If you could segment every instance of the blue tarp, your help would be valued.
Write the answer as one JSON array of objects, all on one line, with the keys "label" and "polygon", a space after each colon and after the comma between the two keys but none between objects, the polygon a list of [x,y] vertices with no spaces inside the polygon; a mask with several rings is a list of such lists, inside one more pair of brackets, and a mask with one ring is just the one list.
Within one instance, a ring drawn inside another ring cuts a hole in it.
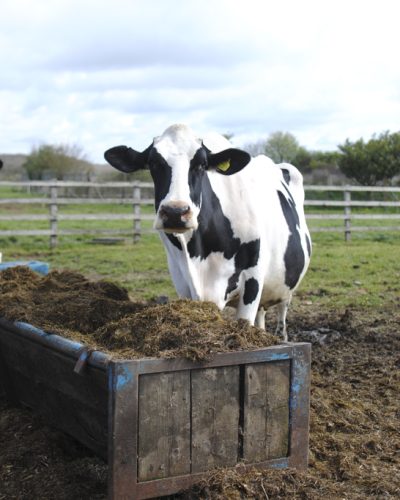
[{"label": "blue tarp", "polygon": [[47,275],[49,271],[49,264],[44,262],[38,261],[8,261],[10,262],[6,262],[0,263],[0,271],[1,271],[8,268],[18,266],[26,266],[30,268],[32,270],[44,275]]}]

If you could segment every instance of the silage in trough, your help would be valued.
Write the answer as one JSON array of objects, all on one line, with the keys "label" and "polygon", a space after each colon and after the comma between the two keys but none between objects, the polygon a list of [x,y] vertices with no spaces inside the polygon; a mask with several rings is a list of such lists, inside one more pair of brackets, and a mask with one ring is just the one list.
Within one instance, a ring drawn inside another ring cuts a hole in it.
[{"label": "silage in trough", "polygon": [[0,315],[11,320],[27,322],[46,331],[71,338],[120,358],[157,357],[183,357],[194,360],[204,360],[219,352],[266,347],[277,343],[278,339],[272,335],[251,325],[245,320],[236,321],[226,319],[214,303],[206,302],[179,300],[162,305],[131,301],[125,289],[107,281],[91,282],[82,275],[71,271],[53,271],[43,278],[25,267],[14,267],[0,273]]}]

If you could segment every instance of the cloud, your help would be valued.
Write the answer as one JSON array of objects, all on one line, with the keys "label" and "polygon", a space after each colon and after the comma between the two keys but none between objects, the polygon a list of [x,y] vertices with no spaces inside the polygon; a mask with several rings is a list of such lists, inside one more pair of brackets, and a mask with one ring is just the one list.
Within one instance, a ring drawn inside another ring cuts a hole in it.
[{"label": "cloud", "polygon": [[153,137],[173,122],[187,122],[201,134],[209,130],[234,133],[236,143],[263,138],[273,131],[281,130],[293,132],[301,143],[310,148],[333,148],[348,137],[355,139],[388,129],[398,129],[400,74],[400,65],[396,64],[400,42],[400,33],[397,28],[398,10],[396,1],[382,0],[378,5],[370,0],[322,2],[316,0],[268,2],[264,0],[231,1],[225,0],[134,0],[35,0],[3,0],[0,24],[0,59],[2,63],[2,75],[0,79],[0,152],[26,152],[38,142],[56,143],[65,142],[81,144],[93,161],[102,161],[103,149],[115,143],[128,143],[137,148],[146,147]]}]

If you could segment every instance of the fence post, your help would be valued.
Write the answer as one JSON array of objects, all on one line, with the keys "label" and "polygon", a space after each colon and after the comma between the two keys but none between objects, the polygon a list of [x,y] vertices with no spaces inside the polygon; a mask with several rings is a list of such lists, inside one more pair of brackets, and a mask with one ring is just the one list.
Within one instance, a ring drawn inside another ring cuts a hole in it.
[{"label": "fence post", "polygon": [[50,197],[51,199],[49,207],[50,211],[50,232],[51,230],[50,239],[50,247],[53,248],[57,246],[58,240],[58,218],[57,220],[58,212],[57,198],[58,196],[58,186],[55,184],[50,186]]},{"label": "fence post", "polygon": [[133,208],[134,216],[133,221],[134,225],[133,242],[138,243],[140,239],[141,233],[141,207],[140,203],[141,197],[141,188],[139,184],[134,184],[133,191]]},{"label": "fence post", "polygon": [[345,204],[344,209],[344,224],[345,240],[346,242],[351,241],[351,207],[350,203],[351,201],[351,191],[346,190],[345,192],[344,190],[344,200]]}]

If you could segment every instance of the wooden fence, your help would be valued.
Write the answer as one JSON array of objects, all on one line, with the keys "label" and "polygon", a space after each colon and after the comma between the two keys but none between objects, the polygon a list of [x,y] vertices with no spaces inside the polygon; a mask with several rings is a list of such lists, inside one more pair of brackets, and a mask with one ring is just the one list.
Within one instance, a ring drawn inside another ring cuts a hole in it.
[{"label": "wooden fence", "polygon": [[[153,230],[142,226],[142,221],[154,221],[154,214],[143,213],[142,207],[154,204],[152,183],[138,182],[109,182],[105,183],[52,181],[11,182],[3,181],[0,185],[0,221],[14,222],[27,221],[48,221],[48,229],[14,229],[0,230],[0,236],[49,236],[51,247],[57,246],[59,236],[86,234],[103,235],[132,234],[134,242],[138,242],[142,233]],[[351,240],[351,233],[355,231],[399,231],[400,225],[359,226],[353,225],[353,221],[362,220],[371,221],[400,220],[400,188],[392,187],[336,186],[327,186],[305,185],[306,197],[305,208],[312,207],[312,213],[307,213],[307,220],[340,221],[342,225],[315,226],[311,225],[311,232],[327,231],[334,232],[343,232],[346,241]],[[93,206],[93,205],[129,205],[132,209],[130,213],[88,213],[70,214],[62,213],[62,209],[71,205]],[[100,226],[95,228],[68,229],[60,227],[60,222],[67,221],[113,221],[127,220],[133,225],[124,229],[105,229]],[[47,213],[36,214],[26,213],[6,215],[2,209],[7,207],[11,213],[16,211],[11,208],[18,205],[28,207],[38,205],[47,206]],[[383,197],[394,197],[396,201],[378,200],[354,200],[352,193],[383,193]],[[311,199],[307,196],[309,192],[342,193],[343,199]],[[19,188],[20,196],[5,198],[1,193],[1,187]],[[354,213],[355,208],[373,208],[375,213]],[[378,209],[390,209],[391,213],[377,212]],[[321,208],[321,213],[314,213],[315,207]],[[338,208],[343,210],[332,213],[326,213]]]}]

